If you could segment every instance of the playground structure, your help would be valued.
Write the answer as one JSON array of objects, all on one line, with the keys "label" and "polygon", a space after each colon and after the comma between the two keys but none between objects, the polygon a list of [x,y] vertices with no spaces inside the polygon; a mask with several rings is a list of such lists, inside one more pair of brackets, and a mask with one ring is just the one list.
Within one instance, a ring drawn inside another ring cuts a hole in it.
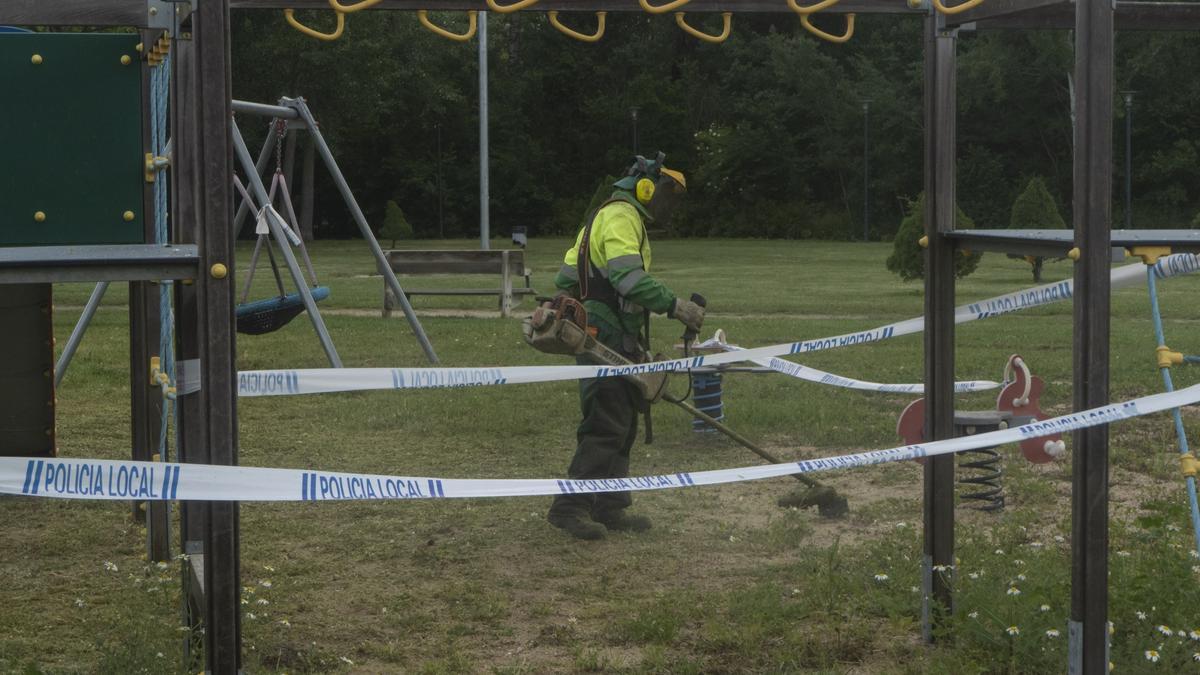
[{"label": "playground structure", "polygon": [[[1113,28],[1178,30],[1200,27],[1200,7],[1188,4],[1049,0],[973,0],[945,15],[927,6],[879,0],[827,1],[806,9],[766,0],[673,2],[658,8],[632,0],[525,0],[509,10],[641,11],[736,12],[798,12],[807,29],[810,13],[847,14],[847,40],[855,13],[904,13],[925,17],[925,184],[928,231],[925,322],[925,429],[932,440],[954,435],[954,255],[963,248],[1048,256],[1070,255],[1075,260],[1074,409],[1082,410],[1108,403],[1110,248],[1125,247],[1146,260],[1167,248],[1175,252],[1200,250],[1200,237],[1195,231],[1111,231]],[[142,45],[155,45],[165,32],[170,45],[173,90],[170,118],[172,244],[156,245],[147,218],[152,198],[144,186],[121,243],[76,241],[0,249],[0,283],[43,284],[64,281],[130,282],[132,417],[135,457],[149,460],[163,401],[151,378],[151,345],[159,344],[161,305],[151,281],[195,280],[172,286],[177,360],[195,363],[199,390],[178,400],[180,459],[198,464],[235,465],[238,457],[234,320],[235,315],[232,154],[236,138],[228,123],[234,110],[229,87],[229,8],[328,8],[324,0],[73,0],[51,3],[33,0],[0,3],[0,25],[137,26]],[[1074,28],[1076,51],[1074,231],[954,231],[955,51],[960,32],[968,28]],[[1103,673],[1107,668],[1108,429],[1100,426],[1076,432],[1073,443],[1073,515],[1070,673]],[[237,502],[185,502],[181,509],[182,541],[190,559],[190,621],[204,625],[205,668],[216,673],[237,673],[241,659]],[[938,607],[953,606],[949,584],[933,568],[954,563],[954,458],[940,455],[925,464],[925,635],[931,640]],[[168,558],[164,510],[151,503],[147,519],[153,560]],[[424,10],[429,3],[412,0],[365,1],[336,11],[340,26],[346,13],[363,9]],[[443,0],[438,9],[476,11],[497,8],[493,1]],[[145,100],[152,66],[142,55],[137,60]],[[152,147],[146,124],[138,150]],[[244,165],[250,158],[243,145],[237,152]]]}]

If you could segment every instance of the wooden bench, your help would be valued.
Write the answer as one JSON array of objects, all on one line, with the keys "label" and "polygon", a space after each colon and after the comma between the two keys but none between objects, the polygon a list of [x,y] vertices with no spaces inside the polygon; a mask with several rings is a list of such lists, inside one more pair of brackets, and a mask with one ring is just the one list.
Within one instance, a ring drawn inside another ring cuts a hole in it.
[{"label": "wooden bench", "polygon": [[[499,297],[499,309],[503,317],[510,316],[515,297],[537,294],[530,286],[530,271],[525,265],[523,250],[391,250],[384,253],[392,271],[398,275],[469,274],[499,274],[502,278],[500,288],[434,289],[418,289],[404,288],[405,295],[495,295]],[[382,316],[388,317],[396,305],[396,300],[385,279]],[[513,288],[513,276],[524,277],[525,286]]]}]

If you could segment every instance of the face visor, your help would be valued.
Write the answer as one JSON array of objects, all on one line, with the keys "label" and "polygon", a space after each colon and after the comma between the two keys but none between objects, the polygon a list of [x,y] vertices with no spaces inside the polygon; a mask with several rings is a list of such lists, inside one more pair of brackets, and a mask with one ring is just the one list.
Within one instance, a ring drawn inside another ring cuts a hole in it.
[{"label": "face visor", "polygon": [[665,168],[660,165],[659,174],[652,197],[646,207],[652,217],[660,226],[666,223],[670,218],[686,190],[686,181],[684,175],[680,172]]}]

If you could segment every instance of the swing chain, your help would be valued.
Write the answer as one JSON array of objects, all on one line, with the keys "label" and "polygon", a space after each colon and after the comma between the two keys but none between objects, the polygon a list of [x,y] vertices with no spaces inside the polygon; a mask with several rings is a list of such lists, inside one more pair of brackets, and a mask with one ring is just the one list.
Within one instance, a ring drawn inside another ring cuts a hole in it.
[{"label": "swing chain", "polygon": [[288,130],[288,124],[287,120],[281,119],[275,119],[275,127],[276,141],[275,146],[276,172],[282,172],[282,162],[283,146]]}]

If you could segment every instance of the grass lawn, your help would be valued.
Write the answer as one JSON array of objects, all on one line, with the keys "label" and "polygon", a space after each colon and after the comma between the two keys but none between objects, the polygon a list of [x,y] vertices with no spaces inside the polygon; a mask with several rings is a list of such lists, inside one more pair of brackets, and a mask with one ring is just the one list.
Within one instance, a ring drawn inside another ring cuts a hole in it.
[{"label": "grass lawn", "polygon": [[[656,524],[646,535],[614,534],[600,542],[575,542],[544,522],[549,498],[483,499],[398,503],[243,504],[241,510],[246,672],[1045,673],[1065,670],[1069,598],[1070,462],[1032,466],[1004,447],[1006,508],[997,514],[958,508],[957,606],[938,648],[920,641],[921,471],[913,462],[820,475],[850,499],[851,515],[836,522],[774,504],[796,484],[789,479],[637,494],[635,508]],[[143,532],[130,520],[128,504],[1,498],[0,508],[0,672],[184,673],[177,564],[147,565]],[[239,404],[241,461],[244,465],[471,478],[547,478],[564,476],[573,448],[579,407],[574,383],[243,399]],[[655,243],[654,273],[680,293],[702,292],[710,301],[705,337],[716,327],[747,347],[846,333],[920,315],[923,288],[899,281],[883,268],[891,245],[743,240],[673,240]],[[1116,672],[1199,672],[1200,560],[1195,559],[1170,416],[1159,414],[1113,426],[1110,613]],[[894,422],[912,397],[829,388],[777,375],[732,374],[725,378],[726,421],[787,460],[899,445]],[[63,457],[128,458],[128,331],[123,286],[113,285],[59,391],[59,446]],[[318,274],[333,293],[321,308],[347,366],[421,366],[425,359],[401,312],[380,319],[382,284],[364,244],[319,241],[311,250]],[[1042,404],[1051,415],[1070,411],[1072,308],[1066,303],[958,326],[956,369],[959,379],[999,379],[1007,356],[1019,352],[1048,385]],[[499,319],[494,298],[415,297],[414,306],[444,366],[563,364],[522,344],[518,319]],[[657,406],[654,444],[634,447],[634,475],[754,465],[760,460],[725,439],[694,433],[682,411]],[[1112,398],[1117,400],[1161,391],[1145,287],[1117,291],[1112,301]],[[801,363],[845,376],[883,382],[920,382],[923,340],[917,335],[805,355]],[[239,369],[324,367],[326,358],[303,315],[275,334],[238,338]],[[987,253],[976,273],[958,284],[959,305],[1033,285],[1027,263]],[[1169,346],[1191,352],[1200,277],[1168,280],[1159,285]],[[535,238],[529,246],[535,288],[549,291],[567,241]],[[58,344],[63,345],[91,287],[56,287]],[[653,323],[656,344],[666,353],[682,331],[679,323],[662,318]],[[408,286],[479,286],[478,278],[408,279]],[[959,396],[959,409],[990,409],[996,392]],[[1071,277],[1070,261],[1047,263],[1045,283]],[[257,275],[251,299],[271,295],[273,283],[265,266]],[[475,247],[477,242],[403,242],[410,248]],[[1177,386],[1196,383],[1194,371],[1176,368]],[[1194,429],[1198,414],[1187,409],[1184,422]],[[240,279],[251,249],[241,247]]]}]

